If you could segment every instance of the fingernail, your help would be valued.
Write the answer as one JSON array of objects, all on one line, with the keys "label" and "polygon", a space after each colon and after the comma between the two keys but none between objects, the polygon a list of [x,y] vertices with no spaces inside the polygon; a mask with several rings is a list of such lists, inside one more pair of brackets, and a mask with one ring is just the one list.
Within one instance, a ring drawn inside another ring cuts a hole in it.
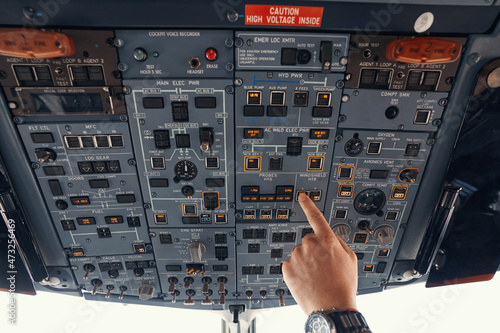
[{"label": "fingernail", "polygon": [[307,199],[307,195],[303,193],[299,194],[298,200],[301,201],[306,201]]}]

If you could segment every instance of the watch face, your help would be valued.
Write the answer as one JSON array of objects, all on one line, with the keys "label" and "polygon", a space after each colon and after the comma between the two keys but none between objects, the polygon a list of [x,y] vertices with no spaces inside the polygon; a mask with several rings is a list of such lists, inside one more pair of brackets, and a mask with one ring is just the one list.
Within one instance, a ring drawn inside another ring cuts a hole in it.
[{"label": "watch face", "polygon": [[314,313],[310,315],[306,324],[306,333],[332,333],[332,327],[330,324],[329,320],[321,313]]}]

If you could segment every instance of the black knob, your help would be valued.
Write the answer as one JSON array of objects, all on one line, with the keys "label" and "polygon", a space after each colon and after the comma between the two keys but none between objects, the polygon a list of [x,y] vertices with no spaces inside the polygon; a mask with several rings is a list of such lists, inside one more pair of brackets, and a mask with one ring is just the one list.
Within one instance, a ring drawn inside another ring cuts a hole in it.
[{"label": "black knob", "polygon": [[134,274],[136,277],[140,277],[144,275],[144,273],[145,273],[143,268],[135,268],[134,270]]},{"label": "black knob", "polygon": [[399,112],[399,109],[395,106],[391,106],[386,109],[385,114],[386,118],[391,119],[392,119],[396,118]]},{"label": "black knob", "polygon": [[195,191],[193,187],[188,185],[183,187],[182,187],[181,191],[183,195],[185,195],[187,197],[192,197]]},{"label": "black knob", "polygon": [[49,148],[36,148],[35,150],[35,154],[38,161],[38,162],[42,163],[46,163],[55,161],[57,157],[57,155],[55,151]]},{"label": "black knob", "polygon": [[56,203],[55,202],[57,208],[61,210],[66,210],[68,207],[68,203],[66,201],[62,200],[57,200]]},{"label": "black knob", "polygon": [[120,275],[119,274],[118,270],[112,269],[114,270],[109,270],[108,273],[109,277],[112,278],[116,278]]}]

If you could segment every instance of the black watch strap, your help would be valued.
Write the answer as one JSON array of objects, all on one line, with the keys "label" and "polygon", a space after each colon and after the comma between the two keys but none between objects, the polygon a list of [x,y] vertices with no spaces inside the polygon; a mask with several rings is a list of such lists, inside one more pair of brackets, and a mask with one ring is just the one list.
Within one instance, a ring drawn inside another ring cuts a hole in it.
[{"label": "black watch strap", "polygon": [[327,314],[333,321],[335,325],[336,332],[341,333],[372,333],[365,319],[361,313],[357,311],[334,311]]}]

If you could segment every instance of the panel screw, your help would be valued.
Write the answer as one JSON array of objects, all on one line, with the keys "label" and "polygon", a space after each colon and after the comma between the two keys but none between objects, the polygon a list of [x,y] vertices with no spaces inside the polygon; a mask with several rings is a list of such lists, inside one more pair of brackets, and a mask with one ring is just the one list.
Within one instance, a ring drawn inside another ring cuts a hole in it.
[{"label": "panel screw", "polygon": [[240,213],[236,213],[235,216],[235,218],[240,219],[242,216],[242,214]]},{"label": "panel screw", "polygon": [[348,73],[345,75],[345,80],[347,81],[351,80],[352,76],[352,74]]},{"label": "panel screw", "polygon": [[343,95],[341,99],[343,103],[344,102],[345,103],[349,101],[350,97],[347,95]]},{"label": "panel screw", "polygon": [[65,128],[66,131],[71,131],[72,129],[73,128],[69,125],[66,125]]},{"label": "panel screw", "polygon": [[130,166],[135,166],[136,164],[136,163],[135,159],[130,159],[129,158],[128,163]]},{"label": "panel screw", "polygon": [[233,63],[229,63],[231,62],[227,63],[225,67],[227,71],[231,71],[235,68],[234,67]]},{"label": "panel screw", "polygon": [[156,192],[152,192],[151,195],[153,197],[157,197],[157,193]]},{"label": "panel screw", "polygon": [[239,48],[239,47],[243,46],[244,43],[242,39],[240,38],[236,38],[235,41],[235,46]]},{"label": "panel screw", "polygon": [[413,161],[412,160],[408,160],[407,163],[408,165],[412,165],[413,163]]},{"label": "panel screw", "polygon": [[236,86],[241,86],[243,84],[243,80],[240,78],[235,78],[234,83]]},{"label": "panel screw", "polygon": [[122,72],[127,70],[128,69],[128,65],[124,63],[119,63],[117,66],[118,70],[122,71]]},{"label": "panel screw", "polygon": [[445,106],[447,105],[448,100],[444,98],[442,99],[440,99],[438,103],[439,105],[444,107]]},{"label": "panel screw", "polygon": [[24,117],[14,117],[14,119],[13,119],[16,124],[20,124],[24,123]]},{"label": "panel screw", "polygon": [[246,43],[248,46],[252,46],[253,44],[253,43],[252,39],[247,39]]},{"label": "panel screw", "polygon": [[150,209],[151,207],[152,206],[148,203],[146,203],[143,205],[144,209]]},{"label": "panel screw", "polygon": [[232,23],[236,22],[238,20],[238,16],[239,17],[237,12],[233,10],[229,11],[227,11],[226,15],[228,20]]},{"label": "panel screw", "polygon": [[145,247],[147,251],[151,251],[152,250],[152,246],[148,244],[149,245],[145,245],[147,246]]},{"label": "panel screw", "polygon": [[420,95],[421,98],[423,98],[427,97],[427,93],[426,92],[422,92]]},{"label": "panel screw", "polygon": [[229,203],[229,208],[234,209],[235,207],[235,203]]},{"label": "panel screw", "polygon": [[223,119],[218,119],[217,122],[219,125],[222,125],[224,121]]},{"label": "panel screw", "polygon": [[344,115],[340,115],[338,119],[339,122],[345,122],[347,119],[348,118]]},{"label": "panel screw", "polygon": [[406,229],[407,225],[408,224],[402,224],[401,227],[401,229]]},{"label": "panel screw", "polygon": [[121,186],[122,185],[126,185],[126,182],[122,180],[123,181],[120,181]]},{"label": "panel screw", "polygon": [[40,165],[39,164],[34,162],[34,163],[31,164],[31,167],[35,170],[40,168]]},{"label": "panel screw", "polygon": [[404,130],[404,125],[402,124],[398,126],[398,130]]},{"label": "panel screw", "polygon": [[322,148],[324,150],[328,150],[328,145],[323,145]]},{"label": "panel screw", "polygon": [[131,87],[128,86],[124,86],[122,90],[123,90],[123,93],[128,94],[130,94],[132,91]]},{"label": "panel screw", "polygon": [[225,43],[226,47],[232,47],[234,45],[233,40],[228,38],[228,39],[225,40]]},{"label": "panel screw", "polygon": [[78,267],[73,265],[72,267],[71,265],[71,269],[75,271],[78,270]]},{"label": "panel screw", "polygon": [[242,245],[242,241],[236,241],[236,245],[238,246]]},{"label": "panel screw", "polygon": [[340,162],[341,160],[341,163],[345,163],[346,162],[346,158],[341,158]]},{"label": "panel screw", "polygon": [[468,59],[468,63],[471,67],[472,66],[478,63],[481,58],[479,54],[478,53],[474,53],[470,55]]},{"label": "panel screw", "polygon": [[63,70],[62,68],[58,67],[54,70],[56,74],[61,75],[62,75],[64,71]]},{"label": "panel screw", "polygon": [[156,237],[156,233],[155,232],[151,232],[150,231],[149,236],[153,238]]},{"label": "panel screw", "polygon": [[430,139],[428,140],[427,141],[427,145],[431,146],[435,144],[435,140],[434,139]]},{"label": "panel screw", "polygon": [[340,135],[338,135],[335,137],[335,141],[338,142],[342,141],[343,139],[344,138]]},{"label": "panel screw", "polygon": [[140,125],[145,125],[146,121],[144,119],[140,119],[139,121]]},{"label": "panel screw", "polygon": [[121,73],[118,71],[112,71],[112,73],[111,73],[113,77],[113,78],[118,79],[122,78],[121,77]]},{"label": "panel screw", "polygon": [[358,96],[359,95],[359,91],[358,90],[354,90],[353,92],[353,96]]},{"label": "panel screw", "polygon": [[[126,115],[121,115],[120,117],[120,121],[125,122],[129,119],[128,118]],[[117,94],[117,96],[123,96],[123,94]]]},{"label": "panel screw", "polygon": [[0,79],[4,79],[8,77],[7,76],[6,72],[0,70]]},{"label": "panel screw", "polygon": [[445,82],[449,85],[452,85],[455,81],[455,77],[448,77]]},{"label": "panel screw", "polygon": [[69,187],[73,187],[74,186],[73,183],[68,183],[67,186]]},{"label": "panel screw", "polygon": [[230,232],[229,235],[231,237],[235,237],[236,235],[236,233],[234,232]]},{"label": "panel screw", "polygon": [[229,94],[233,94],[234,92],[234,87],[232,86],[226,86],[225,91],[225,92]]},{"label": "panel screw", "polygon": [[432,124],[437,127],[438,126],[441,124],[441,119],[436,119],[434,120],[433,120]]},{"label": "panel screw", "polygon": [[340,89],[342,89],[344,86],[344,82],[340,80],[336,82],[336,87]]}]

